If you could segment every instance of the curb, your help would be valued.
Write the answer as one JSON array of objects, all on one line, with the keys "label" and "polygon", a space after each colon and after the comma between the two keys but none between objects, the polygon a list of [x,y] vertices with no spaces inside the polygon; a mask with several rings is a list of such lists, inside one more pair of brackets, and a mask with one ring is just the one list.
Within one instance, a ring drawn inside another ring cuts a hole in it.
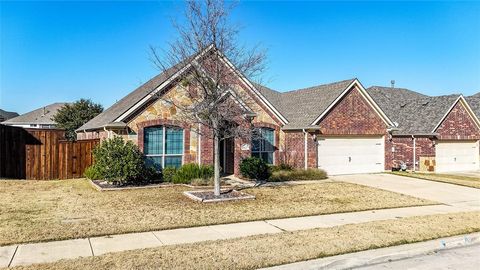
[{"label": "curb", "polygon": [[480,244],[480,233],[468,234],[444,238],[440,238],[427,241],[368,250],[327,257],[294,263],[276,266],[262,269],[267,270],[306,269],[350,269],[386,263],[414,257],[435,252]]}]

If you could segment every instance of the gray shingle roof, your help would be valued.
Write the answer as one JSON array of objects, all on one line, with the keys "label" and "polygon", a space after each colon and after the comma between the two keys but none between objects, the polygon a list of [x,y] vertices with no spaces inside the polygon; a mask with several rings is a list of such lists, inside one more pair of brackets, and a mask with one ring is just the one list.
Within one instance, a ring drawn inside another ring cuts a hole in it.
[{"label": "gray shingle roof", "polygon": [[154,77],[123,98],[79,128],[76,131],[92,130],[101,128],[106,125],[111,123],[129,109],[136,104],[160,85],[169,79],[179,68],[180,64],[165,71]]},{"label": "gray shingle roof", "polygon": [[407,89],[374,86],[367,89],[367,91],[374,100],[391,120],[399,124],[399,130],[394,134],[430,134],[460,95],[456,94],[451,95],[430,97]]},{"label": "gray shingle roof", "polygon": [[472,109],[475,113],[478,118],[480,118],[480,92],[476,94],[468,97],[466,97],[466,99],[468,103]]},{"label": "gray shingle roof", "polygon": [[57,111],[67,103],[55,103],[45,106],[24,114],[15,117],[1,123],[8,124],[47,124],[51,125],[56,123],[51,119],[57,112]]},{"label": "gray shingle roof", "polygon": [[0,122],[3,121],[19,116],[19,114],[15,112],[11,112],[0,109]]}]

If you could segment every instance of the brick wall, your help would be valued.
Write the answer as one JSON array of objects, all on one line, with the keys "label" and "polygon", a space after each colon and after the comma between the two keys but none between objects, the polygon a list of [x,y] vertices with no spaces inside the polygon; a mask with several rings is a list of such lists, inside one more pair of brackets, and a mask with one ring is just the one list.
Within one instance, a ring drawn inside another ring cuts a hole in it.
[{"label": "brick wall", "polygon": [[[402,161],[407,164],[407,169],[413,169],[413,139],[410,137],[393,137],[391,142],[389,145],[389,149],[385,149],[391,153],[391,159],[388,160],[389,167],[385,169],[391,169],[392,167],[396,167],[400,165]],[[425,137],[416,138],[415,146],[416,152],[416,161],[418,165],[421,157],[435,157],[435,147],[434,142],[429,138]],[[420,166],[417,166],[416,169],[418,170]]]},{"label": "brick wall", "polygon": [[383,135],[386,130],[386,125],[377,113],[365,99],[357,88],[353,88],[340,101],[320,122],[320,130],[323,135]]},{"label": "brick wall", "polygon": [[460,100],[454,107],[443,121],[436,131],[439,135],[439,140],[476,140],[480,139],[480,129],[476,125],[472,117],[467,111],[462,102]]}]

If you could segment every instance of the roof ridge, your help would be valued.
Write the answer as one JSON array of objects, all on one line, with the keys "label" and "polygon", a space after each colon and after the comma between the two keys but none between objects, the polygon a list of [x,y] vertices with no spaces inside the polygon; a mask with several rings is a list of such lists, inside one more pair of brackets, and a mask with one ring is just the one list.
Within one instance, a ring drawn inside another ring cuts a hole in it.
[{"label": "roof ridge", "polygon": [[343,80],[330,83],[322,84],[308,87],[291,90],[283,92],[279,92],[279,93],[284,94],[298,92],[302,91],[306,91],[316,89],[322,87],[330,86],[343,83],[350,82],[352,82],[357,79],[356,78],[352,78],[352,79]]}]

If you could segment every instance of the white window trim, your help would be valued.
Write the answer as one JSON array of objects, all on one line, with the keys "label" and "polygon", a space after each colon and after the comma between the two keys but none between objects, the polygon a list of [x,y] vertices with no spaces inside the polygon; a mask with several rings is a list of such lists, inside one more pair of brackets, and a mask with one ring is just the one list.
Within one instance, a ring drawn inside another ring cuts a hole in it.
[{"label": "white window trim", "polygon": [[[182,137],[183,141],[182,146],[182,154],[166,154],[165,148],[166,142],[166,128],[170,126],[166,125],[156,125],[158,126],[153,126],[145,127],[145,129],[156,127],[162,127],[162,154],[145,154],[145,156],[150,157],[162,157],[162,169],[165,168],[165,157],[177,157],[181,156],[181,167],[184,163],[185,141],[185,130],[182,128],[178,128],[182,130]],[[144,136],[144,145],[145,147],[145,133]]]},{"label": "white window trim", "polygon": [[274,147],[273,151],[253,151],[253,139],[252,141],[252,145],[251,150],[252,148],[251,154],[255,153],[259,153],[261,157],[262,152],[263,153],[272,153],[272,161],[271,165],[276,165],[275,162],[276,151],[275,150],[275,146],[277,142],[276,141],[276,133],[275,135],[276,130],[272,128],[268,127],[257,127],[257,129],[268,129],[273,131],[273,147]]}]

